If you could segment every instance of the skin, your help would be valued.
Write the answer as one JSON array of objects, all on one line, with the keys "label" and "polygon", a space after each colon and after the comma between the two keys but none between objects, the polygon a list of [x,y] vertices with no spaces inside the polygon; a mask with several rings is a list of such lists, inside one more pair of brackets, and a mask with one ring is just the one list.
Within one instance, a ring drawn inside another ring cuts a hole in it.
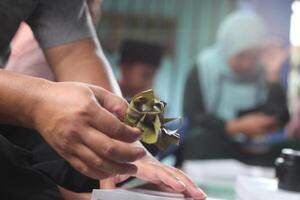
[{"label": "skin", "polygon": [[148,65],[148,64],[139,63],[129,64],[123,64],[125,63],[121,64],[121,74],[120,81],[119,81],[122,92],[124,96],[128,96],[131,97],[138,93],[151,88],[153,84],[154,78],[157,71],[157,67]]},{"label": "skin", "polygon": [[253,69],[253,66],[255,66],[257,62],[259,57],[260,51],[259,49],[249,49],[251,50],[246,50],[235,55],[230,58],[228,62],[230,67],[232,71],[240,76],[246,75],[248,73]]},{"label": "skin", "polygon": [[[266,73],[266,80],[271,83],[278,82],[279,80],[279,75],[281,67],[287,56],[286,50],[285,50],[277,43],[268,43],[264,49],[250,49],[242,52],[230,58],[228,62],[231,69],[237,74],[242,77],[251,71],[258,61],[260,62],[264,68]],[[248,136],[251,137],[258,135],[262,135],[273,131],[277,129],[278,122],[275,117],[267,115],[263,113],[252,113],[247,115],[233,120],[226,123],[225,129],[229,135],[234,135],[238,133],[243,133]]]},{"label": "skin", "polygon": [[125,143],[136,141],[141,134],[139,130],[127,126],[115,117],[111,112],[118,114],[127,106],[125,100],[113,94],[102,88],[81,83],[64,82],[56,83],[34,78],[18,75],[1,70],[0,72],[1,76],[0,85],[1,90],[0,119],[2,123],[14,124],[37,129],[49,144],[76,169],[84,174],[93,178],[104,178],[119,174],[129,173],[131,174],[136,172],[136,167],[130,163],[144,156],[146,152],[141,148],[133,147]]},{"label": "skin", "polygon": [[58,81],[57,83],[0,70],[0,122],[5,123],[19,125],[36,129],[53,148],[76,169],[87,176],[97,179],[111,178],[121,174],[131,175],[157,183],[161,182],[178,192],[182,192],[195,199],[204,199],[205,195],[186,175],[174,168],[161,164],[146,151],[139,142],[132,143],[140,137],[141,133],[138,129],[132,128],[121,122],[128,105],[124,99],[120,97],[120,90],[97,40],[92,38],[78,41],[43,50],[45,55]]}]

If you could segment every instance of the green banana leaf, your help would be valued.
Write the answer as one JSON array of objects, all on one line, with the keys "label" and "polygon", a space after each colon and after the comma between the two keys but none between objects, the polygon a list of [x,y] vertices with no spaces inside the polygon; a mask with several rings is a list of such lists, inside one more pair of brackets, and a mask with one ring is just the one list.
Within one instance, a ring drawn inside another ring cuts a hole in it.
[{"label": "green banana leaf", "polygon": [[166,103],[157,99],[154,94],[153,90],[148,90],[135,95],[132,99],[127,109],[124,122],[130,126],[137,127],[143,131],[142,138],[141,140],[145,143],[150,144],[155,144],[159,149],[166,150],[170,144],[174,144],[179,145],[180,136],[177,132],[177,130],[173,131],[165,129],[163,125],[167,123],[177,119],[178,118],[164,118],[164,114]]}]

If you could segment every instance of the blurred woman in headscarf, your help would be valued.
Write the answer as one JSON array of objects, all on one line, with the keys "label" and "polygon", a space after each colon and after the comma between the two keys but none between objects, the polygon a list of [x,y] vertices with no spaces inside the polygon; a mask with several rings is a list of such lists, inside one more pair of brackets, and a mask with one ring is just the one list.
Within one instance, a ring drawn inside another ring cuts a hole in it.
[{"label": "blurred woman in headscarf", "polygon": [[[197,57],[195,66],[190,73],[187,80],[184,98],[184,114],[187,118],[189,123],[189,127],[187,131],[187,137],[183,149],[185,158],[207,159],[230,158],[235,158],[246,162],[250,164],[266,164],[273,163],[273,157],[278,155],[270,156],[270,147],[265,145],[258,145],[260,142],[265,140],[267,134],[275,131],[286,124],[289,118],[286,102],[285,92],[282,87],[279,79],[280,67],[286,56],[280,51],[265,51],[265,45],[266,29],[262,21],[255,13],[238,11],[229,15],[220,26],[215,44],[201,52]],[[262,156],[264,161],[259,161],[258,156]],[[272,44],[269,48],[274,48]]]}]

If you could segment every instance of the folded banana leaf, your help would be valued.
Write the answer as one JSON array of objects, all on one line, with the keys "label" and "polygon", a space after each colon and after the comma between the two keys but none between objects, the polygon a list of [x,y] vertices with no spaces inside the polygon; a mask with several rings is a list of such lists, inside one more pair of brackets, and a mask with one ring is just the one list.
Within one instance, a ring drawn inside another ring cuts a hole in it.
[{"label": "folded banana leaf", "polygon": [[155,98],[153,90],[148,90],[135,95],[132,99],[126,112],[125,118],[124,122],[129,125],[141,129],[143,132],[141,140],[145,143],[150,144],[155,144],[158,148],[162,150],[166,150],[170,144],[174,144],[179,145],[180,136],[177,131],[167,130],[164,125],[169,122],[177,119],[175,118],[164,118],[164,114],[166,103]]}]

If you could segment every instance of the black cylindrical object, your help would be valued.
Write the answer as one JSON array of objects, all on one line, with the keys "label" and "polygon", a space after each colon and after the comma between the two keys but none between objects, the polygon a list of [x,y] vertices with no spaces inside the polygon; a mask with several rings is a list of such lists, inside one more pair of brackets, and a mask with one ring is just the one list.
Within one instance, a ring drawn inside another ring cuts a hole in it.
[{"label": "black cylindrical object", "polygon": [[300,151],[296,151],[291,149],[283,149],[280,157],[276,159],[275,163],[276,169],[276,176],[278,179],[278,187],[281,189],[298,192],[300,192]]}]

